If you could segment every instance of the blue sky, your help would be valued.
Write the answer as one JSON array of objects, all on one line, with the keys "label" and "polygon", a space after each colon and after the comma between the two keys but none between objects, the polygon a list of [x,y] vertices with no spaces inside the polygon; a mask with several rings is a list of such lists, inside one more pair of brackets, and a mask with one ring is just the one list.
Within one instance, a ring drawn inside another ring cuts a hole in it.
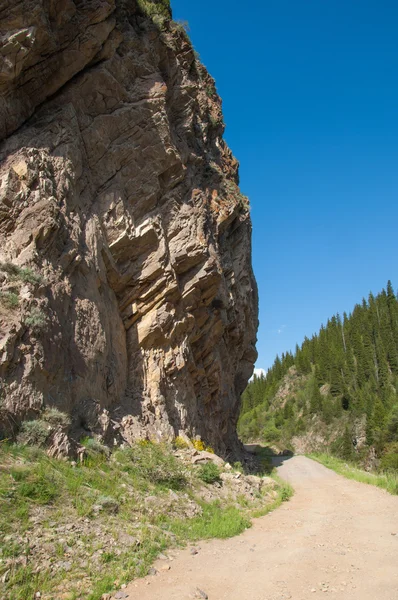
[{"label": "blue sky", "polygon": [[398,251],[398,3],[394,0],[335,0],[331,2],[316,0],[253,0],[246,4],[236,0],[171,0],[174,18],[189,21],[191,39],[203,62],[214,77],[223,102],[227,141],[240,162],[241,190],[250,197],[253,223],[253,264],[260,292],[259,360],[256,367],[268,369],[276,354],[293,348],[336,312],[350,311],[371,290],[377,294],[390,278],[395,289],[398,285],[397,267]]}]

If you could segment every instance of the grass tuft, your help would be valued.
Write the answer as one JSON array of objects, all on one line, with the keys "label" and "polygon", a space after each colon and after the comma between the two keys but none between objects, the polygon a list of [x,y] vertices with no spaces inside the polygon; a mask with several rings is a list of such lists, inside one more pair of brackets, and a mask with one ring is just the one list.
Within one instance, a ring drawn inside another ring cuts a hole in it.
[{"label": "grass tuft", "polygon": [[200,465],[197,473],[199,478],[204,482],[210,484],[220,481],[220,470],[215,463],[210,462]]},{"label": "grass tuft", "polygon": [[223,509],[218,500],[209,504],[202,504],[203,511],[202,515],[189,520],[178,520],[170,522],[169,529],[181,539],[189,541],[196,541],[200,539],[218,538],[225,539],[239,534],[251,526],[250,518],[237,508],[233,506]]}]

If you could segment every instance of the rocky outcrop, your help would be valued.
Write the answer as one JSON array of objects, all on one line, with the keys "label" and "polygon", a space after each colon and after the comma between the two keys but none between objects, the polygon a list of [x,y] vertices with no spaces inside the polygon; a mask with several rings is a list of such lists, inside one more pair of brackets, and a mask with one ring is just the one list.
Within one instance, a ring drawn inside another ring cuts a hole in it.
[{"label": "rocky outcrop", "polygon": [[34,419],[48,406],[69,414],[73,421],[68,431],[58,435],[61,446],[84,435],[98,434],[109,443],[141,437],[175,437],[181,430],[191,436],[199,435],[223,454],[237,449],[235,429],[240,395],[250,377],[256,357],[257,294],[251,266],[251,227],[248,202],[238,189],[238,164],[223,140],[222,106],[211,77],[200,63],[182,26],[170,20],[165,0],[93,0],[89,2],[5,1],[0,9],[0,132],[3,142],[1,147],[0,230],[0,317],[1,421],[4,436],[14,433],[23,419]]}]

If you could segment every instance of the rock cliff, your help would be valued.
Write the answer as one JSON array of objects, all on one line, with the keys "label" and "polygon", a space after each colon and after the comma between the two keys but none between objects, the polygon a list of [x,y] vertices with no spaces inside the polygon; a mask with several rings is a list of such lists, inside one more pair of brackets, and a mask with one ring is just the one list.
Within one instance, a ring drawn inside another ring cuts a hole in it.
[{"label": "rock cliff", "polygon": [[38,418],[45,408],[54,407],[70,416],[72,425],[54,433],[56,451],[70,452],[75,441],[86,435],[98,435],[109,444],[138,437],[174,437],[181,431],[200,436],[222,453],[237,451],[236,424],[240,396],[251,374],[256,357],[257,293],[251,266],[251,225],[248,202],[238,189],[238,164],[223,140],[222,105],[213,81],[197,57],[182,25],[172,21],[167,0],[59,0],[3,0],[0,6],[0,181],[0,319],[1,427],[3,436],[15,435],[22,421]]}]

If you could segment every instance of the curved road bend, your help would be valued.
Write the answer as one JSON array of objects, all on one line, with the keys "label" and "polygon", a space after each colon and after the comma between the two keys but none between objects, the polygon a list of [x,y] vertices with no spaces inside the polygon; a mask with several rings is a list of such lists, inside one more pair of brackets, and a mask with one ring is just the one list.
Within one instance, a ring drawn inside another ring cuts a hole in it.
[{"label": "curved road bend", "polygon": [[[279,459],[278,473],[295,487],[295,496],[272,513],[255,521],[252,528],[236,538],[201,542],[199,554],[192,556],[188,550],[175,552],[170,571],[160,571],[157,576],[144,578],[131,583],[126,590],[129,600],[189,600],[197,587],[206,592],[210,600],[316,600],[324,597],[333,600],[398,600],[398,497],[374,487],[348,480],[308,458],[297,456],[290,458]],[[160,561],[154,566],[163,567],[166,561]]]}]

